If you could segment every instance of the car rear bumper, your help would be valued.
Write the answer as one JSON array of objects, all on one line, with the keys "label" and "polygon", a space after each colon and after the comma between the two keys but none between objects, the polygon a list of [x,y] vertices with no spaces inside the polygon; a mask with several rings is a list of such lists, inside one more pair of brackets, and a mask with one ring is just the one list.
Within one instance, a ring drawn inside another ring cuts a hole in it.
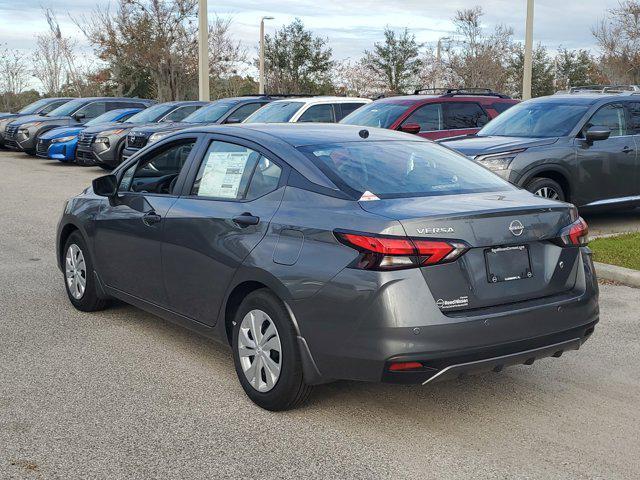
[{"label": "car rear bumper", "polygon": [[[423,383],[488,369],[498,369],[516,363],[529,363],[533,360],[576,348],[590,336],[599,318],[598,287],[590,257],[585,248],[580,260],[579,273],[574,289],[552,296],[483,309],[443,313],[437,306],[418,270],[406,270],[393,273],[388,272],[370,292],[363,288],[364,282],[356,280],[357,273],[344,269],[312,299],[297,302],[292,308],[300,323],[301,336],[305,338],[321,376],[326,378],[401,383]],[[416,371],[390,371],[390,365],[398,362],[420,362],[424,367]],[[350,286],[361,285],[356,291]]]}]

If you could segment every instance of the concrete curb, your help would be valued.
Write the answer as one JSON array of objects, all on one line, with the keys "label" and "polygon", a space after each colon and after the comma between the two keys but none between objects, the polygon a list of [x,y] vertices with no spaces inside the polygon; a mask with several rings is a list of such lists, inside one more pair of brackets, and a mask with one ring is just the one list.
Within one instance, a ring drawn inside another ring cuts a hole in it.
[{"label": "concrete curb", "polygon": [[594,262],[596,273],[599,278],[620,283],[635,288],[640,288],[640,271],[608,264],[598,262]]}]

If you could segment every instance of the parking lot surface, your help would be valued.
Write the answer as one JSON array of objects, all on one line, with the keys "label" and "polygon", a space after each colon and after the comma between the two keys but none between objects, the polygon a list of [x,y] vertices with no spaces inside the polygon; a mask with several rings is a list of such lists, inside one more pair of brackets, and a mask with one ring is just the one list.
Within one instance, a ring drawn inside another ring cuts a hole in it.
[{"label": "parking lot surface", "polygon": [[640,341],[640,292],[631,288],[609,285],[601,286],[601,321],[594,336],[580,351],[491,374],[423,387],[341,382],[317,387],[308,405],[293,412],[275,413],[260,410],[246,398],[236,378],[228,349],[130,306],[120,305],[100,313],[86,314],[74,310],[68,302],[54,256],[55,226],[65,199],[86,187],[103,170],[76,167],[0,151],[0,474],[0,478],[69,479],[160,478],[164,479],[235,478],[527,478],[531,479],[580,478],[627,479],[640,478]]}]

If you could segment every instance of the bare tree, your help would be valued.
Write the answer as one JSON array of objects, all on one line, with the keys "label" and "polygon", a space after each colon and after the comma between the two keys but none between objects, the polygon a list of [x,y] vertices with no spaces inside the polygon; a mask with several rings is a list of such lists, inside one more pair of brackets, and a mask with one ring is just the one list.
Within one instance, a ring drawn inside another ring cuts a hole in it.
[{"label": "bare tree", "polygon": [[373,74],[362,58],[356,61],[346,60],[335,64],[332,75],[336,89],[341,94],[373,98],[387,92],[387,86],[384,76]]},{"label": "bare tree", "polygon": [[636,0],[620,1],[618,7],[608,10],[606,18],[602,20],[592,28],[592,32],[598,43],[601,51],[601,64],[604,72],[613,83],[625,83],[636,84],[640,83],[640,2]]},{"label": "bare tree", "polygon": [[451,86],[482,87],[492,88],[496,90],[505,90],[508,80],[508,71],[507,66],[513,52],[512,29],[500,25],[495,28],[494,32],[488,35],[484,32],[482,21],[483,11],[481,7],[458,11],[453,20],[456,30],[458,39],[454,42],[454,47],[446,51],[444,63],[447,68],[447,80]]},{"label": "bare tree", "polygon": [[252,81],[247,82],[246,72],[247,62],[247,51],[240,42],[233,39],[230,30],[232,23],[232,18],[223,18],[216,15],[209,27],[209,46],[211,85],[212,93],[214,97],[234,96],[245,93],[251,93],[245,90],[254,86]]},{"label": "bare tree", "polygon": [[16,51],[5,48],[0,54],[0,111],[14,111],[19,105],[18,96],[29,86],[30,80],[30,68],[22,54]]}]

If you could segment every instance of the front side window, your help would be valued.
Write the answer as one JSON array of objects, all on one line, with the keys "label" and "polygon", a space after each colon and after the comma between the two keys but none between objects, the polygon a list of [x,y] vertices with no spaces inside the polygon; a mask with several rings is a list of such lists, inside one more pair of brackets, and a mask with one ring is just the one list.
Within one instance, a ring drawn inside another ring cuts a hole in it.
[{"label": "front side window", "polygon": [[172,194],[174,185],[190,154],[196,142],[195,138],[176,142],[153,151],[146,155],[138,162],[127,169],[122,176],[119,188],[120,192],[132,191],[131,192],[162,194]]},{"label": "front side window", "polygon": [[611,132],[611,137],[627,135],[627,129],[625,111],[621,104],[610,104],[602,107],[592,116],[585,126],[585,130],[592,126],[604,126],[610,128]]},{"label": "front side window", "polygon": [[218,100],[198,110],[184,118],[183,122],[190,123],[215,123],[232,108],[239,102],[233,101]]},{"label": "front side window", "polygon": [[340,123],[344,124],[384,128],[390,128],[393,123],[407,110],[407,105],[403,104],[390,103],[386,102],[373,102],[359,108],[341,120]]},{"label": "front side window", "polygon": [[516,188],[494,174],[465,157],[439,145],[428,142],[414,141],[397,141],[379,142],[371,141],[307,146],[298,148],[335,183],[347,193],[357,197],[368,191],[381,198],[392,198],[422,196],[433,196],[472,193],[508,191]]},{"label": "front side window", "polygon": [[193,196],[234,200],[254,199],[276,189],[279,181],[281,171],[280,167],[259,153],[249,148],[239,145],[221,141],[213,141],[205,155],[193,185],[191,192]]},{"label": "front side window", "polygon": [[225,123],[239,123],[244,121],[248,117],[256,111],[265,104],[263,103],[250,103],[239,106],[235,111],[230,114]]},{"label": "front side window", "polygon": [[446,102],[444,106],[445,129],[465,129],[480,128],[487,124],[489,119],[485,111],[478,104],[471,102]]},{"label": "front side window", "polygon": [[69,100],[59,100],[61,101],[52,102],[48,105],[45,106],[45,107],[38,113],[42,115],[46,115],[50,112],[67,102]]},{"label": "front side window", "polygon": [[298,122],[310,122],[331,123],[335,122],[334,110],[332,104],[321,104],[319,105],[314,105],[310,107],[302,114],[298,120]]},{"label": "front side window", "polygon": [[97,117],[101,115],[107,111],[107,106],[105,102],[93,102],[78,110],[75,114],[80,114],[84,115],[84,119],[92,119]]},{"label": "front side window", "polygon": [[177,122],[181,121],[188,116],[193,113],[201,107],[198,105],[194,105],[190,106],[185,106],[177,108],[167,115],[162,119],[165,122]]},{"label": "front side window", "polygon": [[403,125],[411,123],[416,123],[420,125],[420,131],[422,132],[442,130],[444,127],[442,105],[441,103],[430,103],[420,107],[410,114],[403,123]]}]

